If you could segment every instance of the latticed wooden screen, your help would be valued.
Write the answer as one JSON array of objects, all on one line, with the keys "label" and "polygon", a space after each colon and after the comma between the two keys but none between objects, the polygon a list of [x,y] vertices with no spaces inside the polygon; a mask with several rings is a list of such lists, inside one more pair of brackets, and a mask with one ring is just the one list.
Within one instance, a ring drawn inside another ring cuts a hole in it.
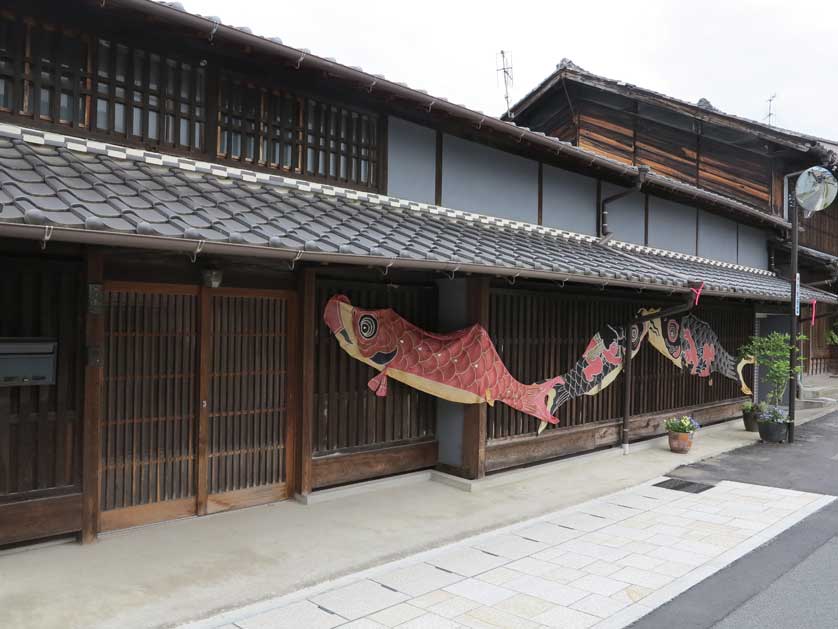
[{"label": "latticed wooden screen", "polygon": [[[493,289],[490,298],[490,333],[502,359],[514,377],[527,384],[567,372],[582,355],[592,336],[607,324],[623,324],[633,317],[639,308],[657,306],[652,295],[645,301],[574,295],[558,292],[541,292],[507,289]],[[739,383],[717,374],[710,379],[697,377],[679,369],[645,342],[633,362],[633,415],[658,412],[740,397]],[[598,395],[577,397],[558,409],[559,427],[574,426],[623,416],[623,375],[612,384]],[[703,303],[694,312],[695,316],[708,322],[718,335],[722,346],[735,355],[752,333],[754,314],[747,305],[720,307]],[[500,403],[488,408],[488,439],[496,439],[535,434],[539,421]]]},{"label": "latticed wooden screen", "polygon": [[209,492],[214,493],[285,482],[285,439],[288,415],[290,307],[292,303],[286,295],[268,293],[256,295],[221,289],[212,294],[212,351],[210,361],[209,400]]},{"label": "latticed wooden screen", "polygon": [[114,288],[106,292],[104,387],[104,401],[101,441],[101,507],[103,511],[195,496],[195,448],[198,341],[198,287],[173,287],[149,286],[144,288]]},{"label": "latticed wooden screen", "polygon": [[317,313],[319,320],[316,330],[315,413],[312,442],[315,455],[377,447],[431,438],[435,435],[436,399],[391,379],[386,397],[378,397],[368,389],[367,382],[378,372],[345,353],[322,321],[322,311],[329,297],[338,293],[346,294],[354,304],[369,309],[392,307],[402,316],[423,329],[435,330],[437,307],[435,287],[426,285],[390,285],[382,283],[356,283],[334,280],[319,280],[317,286]]}]

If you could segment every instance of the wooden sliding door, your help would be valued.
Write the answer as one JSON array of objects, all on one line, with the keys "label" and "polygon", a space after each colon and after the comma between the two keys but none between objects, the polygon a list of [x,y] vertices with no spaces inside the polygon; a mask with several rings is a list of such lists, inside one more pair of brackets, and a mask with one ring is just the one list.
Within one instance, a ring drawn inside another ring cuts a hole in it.
[{"label": "wooden sliding door", "polygon": [[295,309],[294,292],[222,289],[160,284],[106,283],[104,408],[101,429],[101,530],[105,530],[284,499],[291,459],[287,442],[293,409],[290,377]]},{"label": "wooden sliding door", "polygon": [[229,289],[209,290],[210,346],[207,416],[208,432],[207,511],[211,512],[245,504],[257,504],[286,497],[288,453],[286,442],[288,431],[290,391],[289,380],[290,343],[293,336],[293,320],[296,314],[295,293],[288,291],[260,291]]},{"label": "wooden sliding door", "polygon": [[156,284],[115,284],[106,284],[104,387],[101,436],[100,484],[101,528],[105,530],[194,514],[196,489],[196,401],[198,380],[199,318],[199,287]]}]

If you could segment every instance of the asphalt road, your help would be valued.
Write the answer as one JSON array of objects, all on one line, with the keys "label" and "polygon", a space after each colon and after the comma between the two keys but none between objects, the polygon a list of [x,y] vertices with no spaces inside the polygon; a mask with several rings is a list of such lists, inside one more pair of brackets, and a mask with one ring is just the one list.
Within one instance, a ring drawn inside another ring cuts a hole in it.
[{"label": "asphalt road", "polygon": [[[833,503],[754,551],[633,624],[632,629],[751,629],[838,629],[838,504]],[[838,496],[838,412],[797,428],[794,444],[759,444],[740,449],[700,463],[677,469],[671,476],[695,481],[712,483],[728,480],[786,488]]]}]

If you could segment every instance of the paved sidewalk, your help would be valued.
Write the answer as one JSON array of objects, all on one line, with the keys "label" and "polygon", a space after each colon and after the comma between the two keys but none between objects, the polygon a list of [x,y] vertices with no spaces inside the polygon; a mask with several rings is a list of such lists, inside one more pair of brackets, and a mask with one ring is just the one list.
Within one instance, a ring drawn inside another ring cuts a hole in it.
[{"label": "paved sidewalk", "polygon": [[[103,536],[98,543],[88,546],[69,544],[0,554],[0,627],[51,629],[117,629],[171,626],[272,598],[478,534],[520,522],[618,491],[668,473],[679,465],[692,463],[756,442],[756,434],[744,432],[740,420],[702,430],[688,456],[669,453],[665,438],[632,447],[631,455],[621,456],[616,449],[492,476],[474,485],[470,493],[430,480],[382,488],[362,494],[348,494],[336,500],[304,506],[293,501],[150,526]],[[803,414],[810,419],[830,412],[826,409]]]},{"label": "paved sidewalk", "polygon": [[623,627],[732,562],[834,500],[831,496],[726,481],[698,494],[654,486],[657,480],[493,533],[482,535],[447,547],[273,601],[191,625],[191,629],[224,625],[224,629],[330,629],[337,626],[355,629],[443,629],[495,627],[533,629],[548,627],[605,629]]}]

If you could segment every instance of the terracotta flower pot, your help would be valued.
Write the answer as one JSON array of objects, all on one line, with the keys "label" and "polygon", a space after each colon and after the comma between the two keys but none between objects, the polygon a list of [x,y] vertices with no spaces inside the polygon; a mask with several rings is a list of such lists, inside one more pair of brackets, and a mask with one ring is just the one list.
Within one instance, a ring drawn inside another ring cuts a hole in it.
[{"label": "terracotta flower pot", "polygon": [[748,412],[743,411],[743,421],[745,426],[745,430],[749,432],[757,432],[758,428],[757,417],[758,419],[757,413],[752,411]]},{"label": "terracotta flower pot", "polygon": [[670,450],[675,453],[679,453],[686,454],[691,448],[693,440],[693,433],[689,433],[669,432],[668,434]]}]

